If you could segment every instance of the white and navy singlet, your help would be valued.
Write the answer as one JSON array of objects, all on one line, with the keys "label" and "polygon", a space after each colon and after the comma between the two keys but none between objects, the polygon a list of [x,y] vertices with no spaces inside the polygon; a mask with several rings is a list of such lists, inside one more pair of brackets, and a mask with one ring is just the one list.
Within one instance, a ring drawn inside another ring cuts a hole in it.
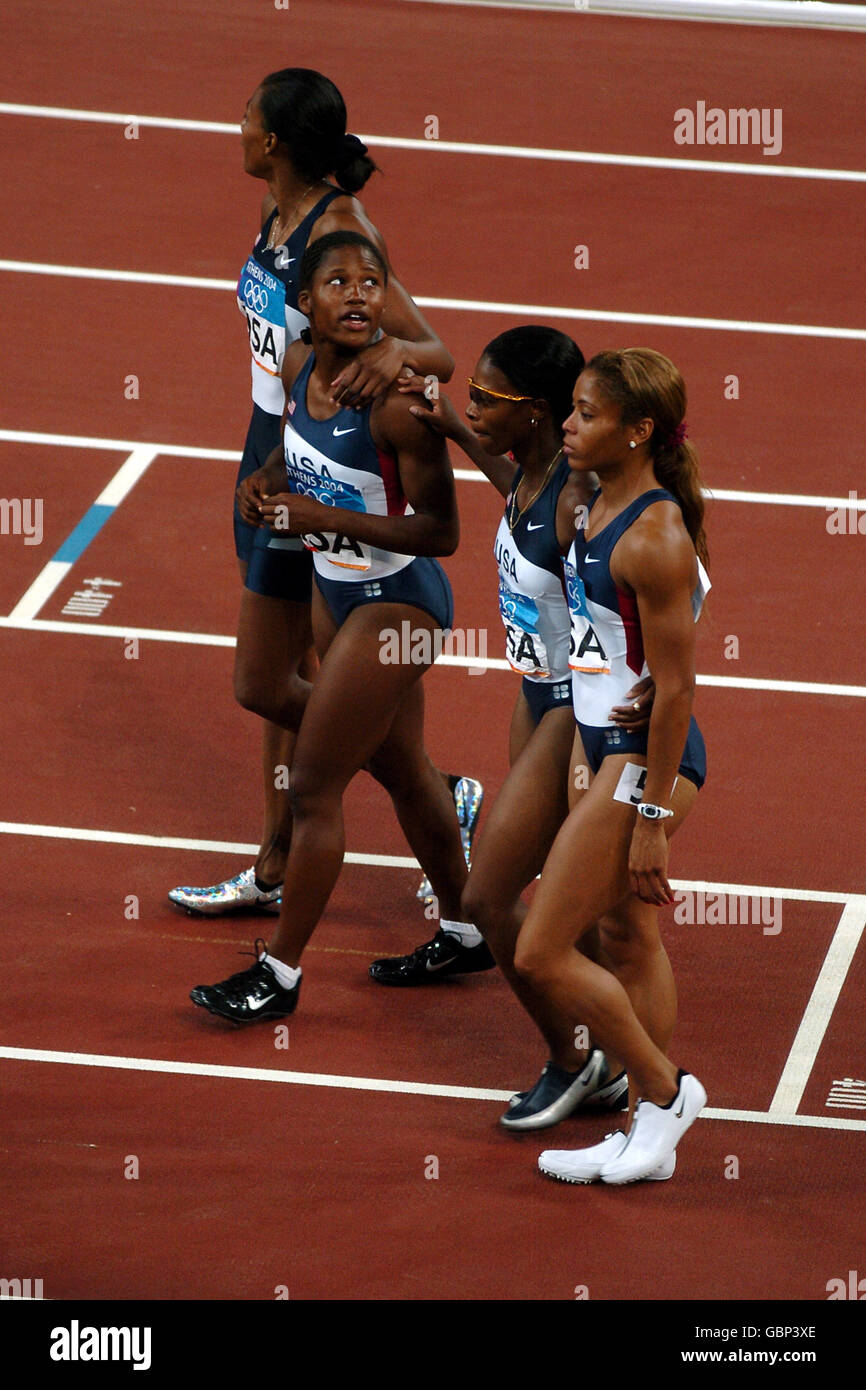
[{"label": "white and navy singlet", "polygon": [[[627,692],[638,680],[650,674],[645,659],[638,607],[635,596],[618,587],[610,574],[610,558],[617,541],[649,505],[665,500],[679,505],[677,498],[666,489],[655,488],[639,496],[588,542],[583,529],[578,530],[565,563],[565,584],[571,620],[569,663],[572,673],[574,710],[590,765],[595,772],[605,753],[646,752],[648,731],[625,733],[609,718],[612,707],[624,703]],[[681,771],[701,786],[705,772],[704,742],[692,717]],[[696,622],[711,583],[703,566],[698,559],[698,578],[691,601]],[[590,512],[599,495],[597,491],[590,503]]]},{"label": "white and navy singlet", "polygon": [[266,220],[257,241],[240,274],[237,289],[237,304],[246,321],[251,352],[252,396],[254,404],[269,414],[281,417],[285,400],[280,375],[285,349],[300,336],[308,321],[298,308],[299,276],[300,265],[312,227],[331,202],[346,195],[343,189],[333,188],[320,199],[292,233],[284,245],[269,249],[267,242],[277,211],[276,207]]},{"label": "white and navy singlet", "polygon": [[515,520],[512,530],[509,524],[522,471],[516,472],[495,539],[494,554],[498,565],[500,614],[505,630],[507,659],[512,668],[524,677],[523,690],[537,724],[546,709],[571,702],[571,674],[569,667],[570,618],[563,582],[562,557],[556,537],[556,511],[560,493],[572,474],[566,459],[562,459],[542,494]]},{"label": "white and navy singlet", "polygon": [[[290,392],[284,438],[284,451],[289,488],[293,492],[310,496],[327,505],[375,515],[412,515],[411,508],[403,492],[395,456],[376,446],[369,427],[372,404],[359,412],[346,407],[324,421],[316,420],[309,415],[306,402],[307,386],[316,360],[311,352],[300,371]],[[316,532],[303,535],[303,542],[312,553],[317,574],[330,581],[347,582],[379,580],[395,574],[411,564],[415,557],[384,550],[334,532]]]}]

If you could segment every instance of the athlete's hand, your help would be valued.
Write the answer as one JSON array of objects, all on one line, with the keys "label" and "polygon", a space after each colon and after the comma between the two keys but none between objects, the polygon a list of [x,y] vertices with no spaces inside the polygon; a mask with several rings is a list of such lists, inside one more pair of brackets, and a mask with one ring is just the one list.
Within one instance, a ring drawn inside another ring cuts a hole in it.
[{"label": "athlete's hand", "polygon": [[249,476],[240,483],[236,491],[236,497],[238,510],[243,521],[252,526],[259,526],[262,520],[260,510],[262,496],[263,476],[265,470],[260,469]]},{"label": "athlete's hand", "polygon": [[629,873],[632,890],[643,901],[660,906],[670,905],[676,900],[667,878],[668,852],[668,843],[663,824],[657,821],[651,822],[637,814],[629,855]]},{"label": "athlete's hand", "polygon": [[369,345],[361,351],[351,364],[345,367],[331,384],[331,399],[341,406],[360,410],[385,393],[404,370],[404,344],[399,340],[386,335],[377,342]]},{"label": "athlete's hand", "polygon": [[648,726],[655,695],[655,683],[650,675],[637,683],[627,692],[625,699],[628,703],[613,707],[609,716],[613,723],[627,732],[636,731]]},{"label": "athlete's hand", "polygon": [[281,493],[270,496],[263,496],[260,508],[260,520],[277,533],[295,535],[322,529],[326,526],[331,509],[313,498],[304,495],[292,493]]},{"label": "athlete's hand", "polygon": [[401,393],[419,396],[424,398],[417,403],[409,406],[410,413],[420,420],[434,433],[456,441],[466,428],[465,422],[461,421],[454,406],[448,397],[439,393],[427,395],[427,378],[414,374],[401,380],[398,387]]}]

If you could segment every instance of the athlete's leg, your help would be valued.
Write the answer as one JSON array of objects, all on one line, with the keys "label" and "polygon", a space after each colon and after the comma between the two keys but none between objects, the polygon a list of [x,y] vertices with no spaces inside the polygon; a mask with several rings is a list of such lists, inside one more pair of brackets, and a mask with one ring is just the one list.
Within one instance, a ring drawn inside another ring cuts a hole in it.
[{"label": "athlete's leg", "polygon": [[549,1003],[548,999],[514,969],[514,950],[527,909],[520,896],[541,870],[556,836],[568,813],[567,779],[575,726],[571,708],[548,711],[536,728],[522,692],[518,697],[511,728],[512,767],[490,813],[477,846],[470,875],[463,894],[463,914],[479,927],[506,979],[539,1028],[556,1063],[574,1069],[582,1065],[584,1054],[575,1052],[573,1027]]},{"label": "athlete's leg", "polygon": [[[400,623],[409,616],[416,631],[423,628],[432,635],[440,630],[434,618],[420,610],[401,604],[371,604],[354,608],[327,647],[298,735],[291,775],[292,840],[284,883],[282,910],[278,929],[271,941],[271,954],[286,965],[295,966],[325,907],[341,870],[345,845],[342,798],[346,785],[380,747],[408,690],[423,674],[429,663],[382,663],[380,634],[384,628],[400,630]],[[324,601],[316,590],[313,597],[318,609]]]},{"label": "athlete's leg", "polygon": [[[628,856],[635,818],[634,806],[612,799],[626,761],[646,762],[632,754],[606,758],[588,790],[581,797],[555,840],[536,896],[519,935],[514,967],[572,1025],[583,1023],[606,1052],[622,1057],[638,1094],[655,1104],[666,1105],[677,1090],[676,1069],[639,1019],[626,988],[615,975],[573,949],[575,942],[592,923],[616,910],[617,934],[602,926],[603,950],[624,976],[649,1023],[663,1031],[659,1041],[665,1044],[670,1012],[669,982],[657,949],[657,910],[646,905],[626,906],[631,894],[628,872]],[[697,794],[694,784],[680,777],[671,802],[676,816],[665,824],[668,837],[677,829]],[[651,998],[659,983],[665,997],[659,1009]]]},{"label": "athlete's leg", "polygon": [[467,869],[448,781],[432,764],[424,746],[424,691],[420,682],[416,682],[406,693],[394,717],[387,735],[367,764],[368,770],[388,791],[407,841],[418,859],[438,899],[440,919],[453,921],[461,920],[461,893],[467,877]]}]

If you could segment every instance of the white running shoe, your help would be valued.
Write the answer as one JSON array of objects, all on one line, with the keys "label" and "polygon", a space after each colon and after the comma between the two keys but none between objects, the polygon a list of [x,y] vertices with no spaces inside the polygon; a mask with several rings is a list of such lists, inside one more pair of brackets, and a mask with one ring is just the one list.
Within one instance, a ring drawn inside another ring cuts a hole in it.
[{"label": "white running shoe", "polygon": [[[565,1182],[587,1184],[598,1180],[603,1167],[621,1154],[627,1144],[627,1135],[621,1130],[606,1136],[602,1142],[590,1148],[579,1150],[549,1150],[542,1152],[538,1161],[540,1172]],[[676,1155],[675,1151],[647,1176],[647,1180],[664,1181],[673,1176],[676,1166]]]},{"label": "white running shoe", "polygon": [[681,1072],[676,1096],[667,1106],[661,1107],[642,1099],[638,1101],[626,1144],[620,1154],[609,1161],[602,1167],[600,1175],[602,1181],[610,1184],[622,1184],[644,1179],[674,1153],[680,1140],[697,1117],[707,1100],[706,1092],[700,1082],[689,1073]]},{"label": "white running shoe", "polygon": [[255,870],[253,866],[230,879],[210,887],[191,887],[183,886],[172,889],[168,894],[169,900],[192,914],[211,916],[223,915],[237,910],[254,910],[279,911],[281,903],[282,884],[269,891],[261,891],[255,884]]}]

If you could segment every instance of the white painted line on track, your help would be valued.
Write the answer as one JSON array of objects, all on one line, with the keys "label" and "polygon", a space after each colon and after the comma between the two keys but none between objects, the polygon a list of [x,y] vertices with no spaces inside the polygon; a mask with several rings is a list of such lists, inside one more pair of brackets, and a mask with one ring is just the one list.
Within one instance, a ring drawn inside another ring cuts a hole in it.
[{"label": "white painted line on track", "polygon": [[10,623],[26,623],[34,618],[70,571],[90,542],[143,475],[159,452],[154,446],[138,445],[133,447],[127,459],[103,490],[62,546],[46,564],[22,596],[10,614]]},{"label": "white painted line on track", "polygon": [[[229,636],[147,628],[125,627],[86,622],[42,619],[17,619],[0,616],[0,627],[35,633],[73,634],[123,640],[159,641],[202,646],[234,648],[237,639]],[[866,686],[699,674],[695,677],[698,686],[844,698],[866,698]],[[436,666],[472,669],[477,680],[484,671],[513,672],[506,659],[467,655],[463,656],[443,654],[437,659]]]},{"label": "white painted line on track", "polygon": [[[415,295],[415,301],[419,307],[447,311],[500,314],[513,316],[664,327],[858,341],[866,341],[866,329],[676,315],[669,315],[503,302],[430,297]],[[211,290],[236,291],[236,281],[150,272],[135,272],[93,267],[83,267],[13,260],[0,260],[0,272],[193,288]]]},{"label": "white painted line on track", "polygon": [[[242,456],[241,450],[215,449],[166,443],[109,439],[105,438],[7,429],[0,429],[0,443],[16,443],[128,452],[139,449],[153,450],[160,455],[224,461],[239,462]],[[703,495],[709,500],[798,507],[822,508],[829,511],[841,508],[857,511],[866,511],[866,498],[798,494],[787,494],[706,488]],[[486,482],[485,475],[475,467],[453,469],[457,481]]]},{"label": "white painted line on track", "polygon": [[[111,831],[80,827],[70,827],[0,821],[0,834],[155,848],[249,856],[258,852],[258,844]],[[847,906],[852,904],[866,912],[866,897],[835,891],[679,880],[671,879],[671,885],[678,891],[742,897],[777,898],[788,901],[826,903]],[[415,857],[362,853],[345,853],[344,863],[366,867],[401,868],[416,869],[420,867]]]},{"label": "white painted line on track", "polygon": [[[363,134],[358,137],[370,146],[452,154],[515,158],[542,161],[672,170],[679,172],[715,173],[763,177],[780,177],[847,182],[866,182],[866,171],[816,167],[675,157],[646,156],[573,150]],[[0,115],[19,116],[125,126],[136,120],[139,127],[227,135],[240,139],[239,123],[233,123],[105,112],[83,109],[0,102]]]},{"label": "white painted line on track", "polygon": [[860,896],[849,900],[842,913],[790,1051],[770,1107],[770,1114],[793,1113],[797,1111],[866,924],[866,897]]},{"label": "white painted line on track", "polygon": [[[299,1085],[345,1090],[503,1103],[510,1099],[514,1091],[343,1075],[284,1071],[276,1069],[197,1063],[159,1059],[1,1046],[0,1058],[15,1063],[43,1063],[194,1077]],[[866,1130],[866,1121],[838,1117],[789,1115],[754,1111],[727,1110],[707,1107],[700,1118],[728,1121],[861,1131]]]}]

